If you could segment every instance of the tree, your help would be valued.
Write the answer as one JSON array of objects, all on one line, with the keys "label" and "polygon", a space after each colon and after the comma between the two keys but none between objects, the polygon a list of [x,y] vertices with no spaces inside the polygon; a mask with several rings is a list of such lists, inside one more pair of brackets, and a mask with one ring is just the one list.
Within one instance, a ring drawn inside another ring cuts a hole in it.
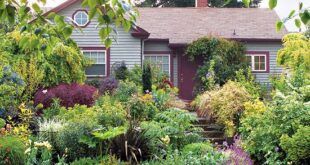
[{"label": "tree", "polygon": [[[111,47],[112,41],[110,35],[113,31],[113,27],[112,24],[114,24],[118,27],[121,26],[125,28],[125,30],[129,31],[133,23],[135,22],[137,13],[133,7],[130,1],[124,1],[110,0],[106,1],[84,0],[82,2],[82,7],[89,8],[89,19],[91,20],[96,18],[98,22],[99,31],[99,35],[102,41],[107,47]],[[16,25],[19,27],[27,26],[31,26],[29,22],[33,17],[32,11],[34,11],[34,15],[36,18],[31,24],[43,24],[50,23],[49,19],[54,19],[57,29],[68,39],[71,35],[74,27],[72,25],[68,25],[65,21],[65,17],[58,15],[54,13],[50,13],[46,18],[42,10],[39,5],[40,4],[44,5],[46,2],[46,0],[36,0],[30,7],[30,0],[14,1],[16,0],[0,0],[0,24],[4,27],[15,27]]]},{"label": "tree", "polygon": [[283,48],[278,51],[277,62],[280,66],[288,67],[293,70],[303,65],[305,67],[306,71],[306,72],[310,72],[310,39],[301,34],[288,34],[283,38],[284,46]]}]

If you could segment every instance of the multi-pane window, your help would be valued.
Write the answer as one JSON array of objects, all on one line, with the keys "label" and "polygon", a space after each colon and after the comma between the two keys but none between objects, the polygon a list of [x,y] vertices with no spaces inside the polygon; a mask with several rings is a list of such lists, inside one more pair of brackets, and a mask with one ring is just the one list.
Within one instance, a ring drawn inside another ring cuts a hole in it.
[{"label": "multi-pane window", "polygon": [[83,54],[93,62],[93,65],[92,65],[86,69],[86,75],[89,76],[106,76],[106,51],[104,50],[83,50]]},{"label": "multi-pane window", "polygon": [[247,57],[247,59],[251,65],[252,72],[253,71],[267,71],[267,58],[266,54],[248,54]]},{"label": "multi-pane window", "polygon": [[88,15],[86,11],[79,11],[74,14],[74,19],[75,23],[79,26],[86,26],[88,24],[89,20]]},{"label": "multi-pane window", "polygon": [[157,65],[161,71],[167,74],[167,76],[170,76],[170,56],[168,55],[146,55],[144,58],[145,61],[148,61]]}]

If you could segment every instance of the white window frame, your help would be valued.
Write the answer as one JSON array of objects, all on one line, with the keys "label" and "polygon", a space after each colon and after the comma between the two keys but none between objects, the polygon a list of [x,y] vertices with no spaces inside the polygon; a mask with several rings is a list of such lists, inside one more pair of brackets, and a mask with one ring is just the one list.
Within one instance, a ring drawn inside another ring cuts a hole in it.
[{"label": "white window frame", "polygon": [[156,56],[154,57],[163,56],[168,57],[169,72],[169,76],[168,74],[170,80],[171,78],[171,63],[170,54],[144,54],[143,62],[144,60],[145,62],[145,57],[149,57]]},{"label": "white window frame", "polygon": [[[89,16],[87,12],[88,11],[81,10],[79,11],[78,11],[75,13],[74,14],[73,19],[76,25],[81,26],[79,27],[83,27],[85,26],[89,23],[90,19],[89,21]],[[76,21],[76,17],[79,13],[82,13],[86,14],[87,18],[87,22],[84,24],[80,24]]]},{"label": "white window frame", "polygon": [[[251,57],[251,70],[254,72],[267,72],[267,67],[268,61],[267,63],[268,57],[267,59],[267,54],[261,53],[263,54],[253,54],[249,53],[245,56]],[[265,69],[263,70],[256,70],[255,67],[255,57],[259,56],[258,57],[264,56],[265,58]]]},{"label": "white window frame", "polygon": [[98,50],[88,49],[85,49],[81,50],[84,56],[85,56],[84,53],[91,52],[97,52],[101,53],[104,52],[105,56],[105,63],[96,63],[91,65],[97,65],[95,64],[101,65],[105,65],[105,74],[103,75],[85,75],[88,77],[106,77],[107,75],[107,68],[108,70],[107,66],[108,68],[107,63],[107,51],[105,50]]}]

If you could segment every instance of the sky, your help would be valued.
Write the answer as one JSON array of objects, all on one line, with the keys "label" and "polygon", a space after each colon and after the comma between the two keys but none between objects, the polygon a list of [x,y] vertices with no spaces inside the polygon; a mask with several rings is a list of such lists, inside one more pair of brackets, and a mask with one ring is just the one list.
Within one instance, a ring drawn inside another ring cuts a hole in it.
[{"label": "sky", "polygon": [[[299,2],[303,2],[305,7],[310,7],[310,0],[278,0],[278,4],[275,10],[281,19],[282,19],[288,16],[291,10],[296,9],[298,9],[299,3]],[[59,4],[63,2],[65,2],[65,0],[47,0],[47,2],[46,6],[51,7],[57,6]],[[294,20],[291,20],[285,25],[288,30],[291,31],[298,31],[294,24]],[[263,0],[261,4],[261,8],[268,8],[268,4],[269,0]],[[34,1],[36,0],[31,0]]]}]

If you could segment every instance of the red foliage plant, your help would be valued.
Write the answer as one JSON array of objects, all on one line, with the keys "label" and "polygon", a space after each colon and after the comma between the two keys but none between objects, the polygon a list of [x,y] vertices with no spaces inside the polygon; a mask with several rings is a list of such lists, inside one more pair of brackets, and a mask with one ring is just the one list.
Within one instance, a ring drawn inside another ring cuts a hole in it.
[{"label": "red foliage plant", "polygon": [[92,86],[73,83],[74,84],[61,84],[57,86],[46,89],[42,89],[37,91],[35,95],[34,100],[35,105],[42,104],[44,108],[46,108],[50,107],[53,100],[54,99],[58,98],[60,101],[60,105],[66,107],[66,108],[70,107],[74,107],[75,104],[90,106],[92,106],[95,102],[95,101],[98,96],[98,92],[96,88]]}]

